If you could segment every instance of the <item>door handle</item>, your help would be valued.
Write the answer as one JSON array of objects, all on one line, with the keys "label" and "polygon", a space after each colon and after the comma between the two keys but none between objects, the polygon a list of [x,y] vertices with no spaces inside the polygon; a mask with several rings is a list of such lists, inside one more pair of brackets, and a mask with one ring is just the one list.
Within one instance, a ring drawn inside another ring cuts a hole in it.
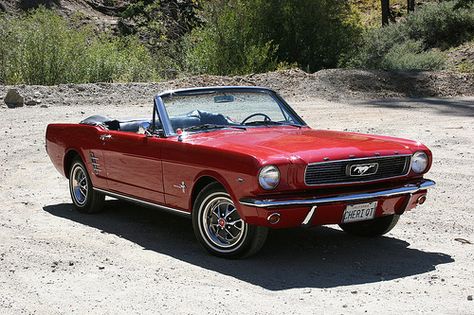
[{"label": "door handle", "polygon": [[108,134],[103,134],[105,135],[100,135],[100,140],[104,141],[112,138],[112,135]]}]

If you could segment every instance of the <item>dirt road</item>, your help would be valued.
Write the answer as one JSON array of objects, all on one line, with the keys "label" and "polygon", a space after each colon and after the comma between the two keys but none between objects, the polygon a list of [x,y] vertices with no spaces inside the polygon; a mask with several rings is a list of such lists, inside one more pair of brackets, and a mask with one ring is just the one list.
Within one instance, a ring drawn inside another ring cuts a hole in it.
[{"label": "dirt road", "polygon": [[463,239],[474,243],[474,210],[472,204],[474,193],[474,98],[426,99],[332,102],[311,98],[290,102],[313,128],[345,130],[405,137],[420,140],[432,149],[435,159],[432,170],[427,177],[436,180],[439,186],[430,191],[428,201],[422,206],[404,215],[395,229],[385,237],[378,239],[364,239],[349,237],[334,226],[303,230],[273,231],[262,251],[256,256],[246,260],[231,261],[210,257],[202,251],[194,237],[189,220],[114,200],[107,201],[106,212],[96,215],[82,215],[72,210],[66,180],[57,173],[45,153],[43,137],[46,125],[51,122],[77,122],[87,116],[98,113],[118,117],[149,116],[151,107],[147,104],[124,106],[92,106],[93,102],[84,100],[76,106],[25,107],[16,109],[1,108],[0,141],[0,313],[37,313],[41,314],[82,313],[114,314],[119,313],[255,313],[259,314],[296,313],[421,313],[472,314],[474,309],[474,246],[455,239]]}]

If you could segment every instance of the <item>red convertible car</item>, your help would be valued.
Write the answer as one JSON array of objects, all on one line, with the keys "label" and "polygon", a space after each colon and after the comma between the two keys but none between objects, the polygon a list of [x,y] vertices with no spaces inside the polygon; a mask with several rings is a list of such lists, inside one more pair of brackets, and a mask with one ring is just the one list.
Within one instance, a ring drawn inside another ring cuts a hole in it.
[{"label": "red convertible car", "polygon": [[433,181],[422,178],[432,164],[432,155],[429,149],[419,142],[384,136],[311,129],[279,95],[270,89],[257,87],[207,87],[169,91],[155,96],[151,117],[126,121],[102,116],[92,116],[77,124],[49,124],[46,133],[47,152],[58,171],[69,179],[70,192],[74,206],[81,212],[90,213],[100,211],[106,195],[121,199],[191,217],[196,237],[205,249],[218,256],[233,258],[247,256],[257,252],[264,244],[269,228],[306,227],[337,223],[344,231],[354,235],[371,237],[383,235],[393,228],[402,214],[425,201],[427,189],[436,185]]}]

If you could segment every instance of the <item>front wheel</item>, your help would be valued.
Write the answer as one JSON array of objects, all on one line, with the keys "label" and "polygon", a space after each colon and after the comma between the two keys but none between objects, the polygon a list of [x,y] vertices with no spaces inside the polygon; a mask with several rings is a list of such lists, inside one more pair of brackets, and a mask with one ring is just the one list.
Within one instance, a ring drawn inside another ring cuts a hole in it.
[{"label": "front wheel", "polygon": [[69,175],[69,188],[74,207],[80,212],[87,213],[93,213],[101,211],[105,199],[105,195],[93,189],[92,183],[85,166],[81,159],[78,157],[74,159]]},{"label": "front wheel", "polygon": [[339,224],[342,230],[350,234],[365,237],[375,237],[383,235],[387,233],[394,228],[398,221],[400,216],[401,215],[392,215],[376,218],[372,220],[342,224]]},{"label": "front wheel", "polygon": [[217,183],[212,183],[207,186],[199,193],[193,206],[192,218],[194,231],[198,240],[205,249],[212,254],[220,257],[231,258],[236,258],[247,257],[254,254],[260,250],[266,239],[268,232],[267,228],[247,224],[240,216],[229,194]]}]

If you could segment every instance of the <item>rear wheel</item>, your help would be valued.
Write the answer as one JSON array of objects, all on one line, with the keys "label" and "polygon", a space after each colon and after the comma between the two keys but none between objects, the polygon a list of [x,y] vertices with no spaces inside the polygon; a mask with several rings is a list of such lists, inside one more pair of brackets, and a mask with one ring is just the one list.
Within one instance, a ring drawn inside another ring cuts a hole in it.
[{"label": "rear wheel", "polygon": [[70,169],[69,178],[69,187],[72,201],[75,208],[79,211],[85,213],[95,213],[101,211],[105,199],[105,195],[94,190],[86,168],[80,157],[76,157],[73,161]]},{"label": "rear wheel", "polygon": [[387,233],[394,228],[398,221],[400,216],[401,215],[392,215],[376,218],[372,220],[342,224],[339,225],[342,230],[350,234],[359,236],[368,237],[375,237],[383,235]]},{"label": "rear wheel", "polygon": [[246,257],[254,254],[260,250],[266,239],[268,232],[267,228],[247,224],[240,216],[229,194],[217,183],[212,183],[207,186],[199,193],[193,206],[192,218],[194,231],[197,238],[203,247],[212,254],[217,256],[229,258],[235,258]]}]

